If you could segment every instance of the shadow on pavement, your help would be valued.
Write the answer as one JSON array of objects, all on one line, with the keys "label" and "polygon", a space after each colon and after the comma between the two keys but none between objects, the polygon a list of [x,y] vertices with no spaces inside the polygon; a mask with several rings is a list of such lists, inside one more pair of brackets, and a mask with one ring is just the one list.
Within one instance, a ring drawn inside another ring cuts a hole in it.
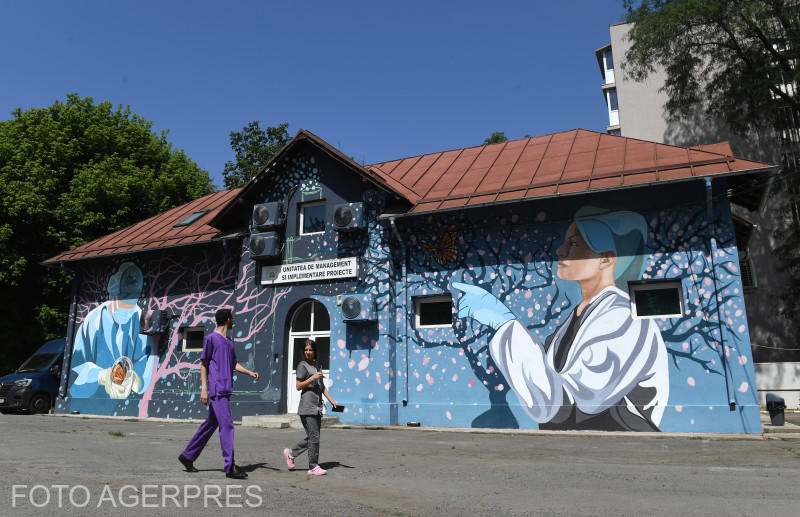
[{"label": "shadow on pavement", "polygon": [[324,463],[320,463],[320,465],[323,469],[328,470],[335,468],[340,468],[338,467],[351,469],[355,468],[355,467],[343,464],[339,462],[322,462]]},{"label": "shadow on pavement", "polygon": [[274,471],[280,471],[280,469],[275,467],[269,467],[267,463],[257,463],[245,465],[237,464],[238,467],[243,471],[249,473],[254,471],[257,469],[264,469]]}]

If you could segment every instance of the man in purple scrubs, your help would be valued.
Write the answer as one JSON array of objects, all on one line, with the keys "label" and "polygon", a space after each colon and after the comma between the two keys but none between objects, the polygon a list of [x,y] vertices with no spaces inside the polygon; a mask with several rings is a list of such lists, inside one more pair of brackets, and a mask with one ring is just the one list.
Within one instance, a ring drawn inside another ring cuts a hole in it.
[{"label": "man in purple scrubs", "polygon": [[219,427],[219,433],[226,477],[237,479],[247,478],[247,474],[235,465],[234,456],[234,426],[229,407],[229,401],[232,391],[232,382],[233,370],[258,379],[260,375],[247,369],[237,362],[233,342],[225,336],[233,325],[233,315],[231,309],[220,309],[215,312],[216,330],[206,337],[201,357],[201,403],[210,405],[207,418],[201,425],[183,452],[179,455],[179,460],[188,472],[198,472],[193,463],[200,454],[215,430]]}]

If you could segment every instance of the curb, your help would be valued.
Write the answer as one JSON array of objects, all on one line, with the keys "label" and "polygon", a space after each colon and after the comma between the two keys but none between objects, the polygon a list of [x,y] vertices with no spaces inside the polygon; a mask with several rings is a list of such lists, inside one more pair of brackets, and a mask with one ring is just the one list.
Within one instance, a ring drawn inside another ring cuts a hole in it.
[{"label": "curb", "polygon": [[[762,418],[762,434],[724,433],[693,433],[671,432],[667,433],[610,431],[559,431],[528,429],[457,428],[445,427],[365,425],[332,423],[327,423],[333,420],[338,421],[337,417],[332,417],[326,422],[324,416],[323,427],[330,429],[384,430],[418,432],[443,432],[469,434],[489,434],[535,436],[614,437],[643,437],[667,439],[676,438],[699,440],[777,440],[800,439],[800,426],[788,422],[783,426],[773,426]],[[105,420],[135,422],[147,422],[177,424],[201,424],[204,420],[199,419],[173,419],[153,417],[142,417],[51,413],[33,416]],[[281,414],[243,417],[243,422],[234,422],[234,424],[244,427],[260,429],[297,429],[298,425],[292,425],[293,420]],[[262,419],[255,422],[250,419]],[[250,421],[245,423],[245,417]]]}]

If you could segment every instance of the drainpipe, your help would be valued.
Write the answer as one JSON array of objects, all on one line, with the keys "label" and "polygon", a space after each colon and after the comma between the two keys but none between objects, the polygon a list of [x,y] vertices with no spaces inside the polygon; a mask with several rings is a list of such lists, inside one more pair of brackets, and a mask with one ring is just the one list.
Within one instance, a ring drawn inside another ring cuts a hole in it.
[{"label": "drainpipe", "polygon": [[[729,407],[731,411],[735,411],[736,403],[735,394],[733,390],[733,381],[725,351],[725,347],[724,330],[722,322],[723,314],[720,306],[719,297],[717,275],[717,270],[715,258],[717,250],[717,243],[716,238],[712,235],[709,239],[710,258],[715,300],[717,311],[717,316],[721,350],[721,363],[725,374],[726,390],[729,401]],[[705,178],[706,200],[706,218],[710,227],[713,219],[713,208],[712,185],[711,178]]]},{"label": "drainpipe", "polygon": [[[407,406],[409,397],[408,346],[408,319],[407,315],[408,309],[408,305],[407,264],[407,249],[397,229],[394,216],[389,217],[390,226],[400,246],[402,253],[402,286],[402,309],[400,314],[402,314],[403,324],[402,338],[404,351],[403,357],[404,383],[404,391],[402,403],[404,407]],[[395,313],[395,321],[397,316]],[[398,338],[395,342],[399,342]]]}]

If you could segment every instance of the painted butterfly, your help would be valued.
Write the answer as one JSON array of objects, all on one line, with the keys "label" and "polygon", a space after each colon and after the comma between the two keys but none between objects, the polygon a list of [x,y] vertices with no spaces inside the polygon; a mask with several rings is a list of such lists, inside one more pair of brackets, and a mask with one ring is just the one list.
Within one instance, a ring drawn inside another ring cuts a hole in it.
[{"label": "painted butterfly", "polygon": [[451,225],[442,237],[441,242],[438,246],[430,243],[424,240],[421,241],[423,246],[431,253],[436,261],[440,265],[444,265],[449,262],[453,262],[457,260],[458,256],[458,250],[456,246],[457,234],[456,225]]},{"label": "painted butterfly", "polygon": [[127,373],[127,365],[124,361],[120,361],[115,363],[111,373],[112,379],[113,382],[119,385],[123,382]]}]

